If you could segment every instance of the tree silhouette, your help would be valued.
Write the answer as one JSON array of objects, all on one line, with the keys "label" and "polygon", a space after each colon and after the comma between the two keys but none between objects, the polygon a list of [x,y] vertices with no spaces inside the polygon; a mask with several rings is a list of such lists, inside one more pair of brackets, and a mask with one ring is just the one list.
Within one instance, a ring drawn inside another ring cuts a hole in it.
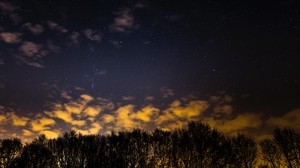
[{"label": "tree silhouette", "polygon": [[233,146],[233,151],[236,156],[236,162],[235,166],[237,167],[250,168],[256,167],[255,166],[257,158],[257,147],[255,142],[253,138],[246,137],[245,135],[239,134],[237,136],[232,138]]},{"label": "tree silhouette", "polygon": [[285,159],[287,167],[291,168],[296,167],[300,167],[300,138],[299,134],[296,134],[293,130],[289,128],[285,128],[281,129],[280,128],[276,128],[273,132],[273,135],[275,143],[277,144],[281,152]]},{"label": "tree silhouette", "polygon": [[282,163],[282,156],[277,145],[273,141],[269,139],[265,139],[260,142],[261,154],[263,158],[263,160],[267,162],[269,167],[275,168],[279,168],[279,167],[283,166]]},{"label": "tree silhouette", "polygon": [[0,140],[0,163],[1,167],[8,167],[13,163],[15,158],[16,158],[21,154],[22,150],[22,144],[20,140],[20,139],[15,138],[13,139],[6,139]]},{"label": "tree silhouette", "polygon": [[273,133],[273,139],[268,139],[262,140],[259,144],[262,160],[259,165],[256,163],[258,159],[258,147],[253,138],[240,134],[236,136],[226,136],[217,130],[213,129],[208,125],[200,122],[190,122],[186,128],[182,128],[171,132],[157,129],[152,132],[147,132],[139,129],[135,129],[131,131],[113,132],[109,135],[82,135],[73,131],[66,133],[62,136],[55,139],[48,139],[43,135],[23,146],[19,139],[6,139],[0,140],[0,168],[71,168],[110,168],[114,167],[123,168],[128,167],[132,168],[139,167],[153,168],[160,167],[189,168],[251,168],[255,167],[264,168],[277,168],[281,167],[296,168],[300,167],[299,162],[300,150],[299,135],[289,128],[275,129]]}]

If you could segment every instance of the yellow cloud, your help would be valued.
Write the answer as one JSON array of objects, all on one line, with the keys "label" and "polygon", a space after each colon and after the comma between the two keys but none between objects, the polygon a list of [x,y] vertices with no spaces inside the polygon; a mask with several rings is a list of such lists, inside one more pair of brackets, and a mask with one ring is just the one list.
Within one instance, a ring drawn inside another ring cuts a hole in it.
[{"label": "yellow cloud", "polygon": [[225,133],[235,133],[239,131],[251,128],[258,128],[261,126],[262,122],[262,121],[259,115],[252,113],[244,113],[246,114],[241,114],[236,117],[232,119],[216,120],[218,119],[210,118],[206,118],[204,121],[214,128],[215,128]]},{"label": "yellow cloud", "polygon": [[5,115],[1,115],[0,113],[0,124],[1,124],[5,123],[7,119]]},{"label": "yellow cloud", "polygon": [[232,106],[231,105],[225,104],[226,105],[217,106],[213,109],[214,113],[214,114],[218,115],[223,114],[229,116],[232,114],[233,110]]},{"label": "yellow cloud", "polygon": [[93,122],[92,127],[89,131],[90,134],[98,134],[102,127],[101,126],[99,123],[94,123]]},{"label": "yellow cloud", "polygon": [[38,119],[31,122],[31,127],[33,131],[43,131],[50,128],[48,127],[51,126],[55,124],[55,120],[48,118],[40,118],[42,119]]},{"label": "yellow cloud", "polygon": [[57,110],[57,111],[52,112],[54,113],[46,113],[48,114],[52,117],[55,117],[60,119],[68,123],[70,123],[74,120],[73,119],[71,115],[72,114],[67,111]]},{"label": "yellow cloud", "polygon": [[160,110],[150,105],[148,106],[147,106],[143,108],[139,111],[134,114],[133,117],[135,119],[145,122],[150,122],[150,121],[153,116],[157,116],[159,111]]},{"label": "yellow cloud", "polygon": [[127,106],[120,107],[116,112],[116,126],[121,129],[123,128],[128,129],[134,128],[135,126],[135,124],[133,120],[132,119],[132,115],[134,107],[133,105],[125,105]]},{"label": "yellow cloud", "polygon": [[207,102],[205,101],[197,100],[199,101],[193,101],[189,102],[186,106],[182,106],[180,101],[178,100],[174,100],[170,105],[170,107],[163,111],[163,113],[157,118],[156,122],[157,124],[161,124],[165,122],[175,121],[182,120],[186,121],[186,122],[199,118],[200,116],[208,107],[209,106]]},{"label": "yellow cloud", "polygon": [[89,95],[85,94],[81,94],[83,95],[79,96],[87,102],[89,102],[93,100],[95,99]]},{"label": "yellow cloud", "polygon": [[70,123],[70,124],[78,126],[83,126],[87,123],[86,122],[85,120],[72,120]]},{"label": "yellow cloud", "polygon": [[89,129],[79,129],[75,127],[73,127],[73,131],[74,130],[83,135],[95,134],[99,134],[99,132],[101,129],[102,128],[100,124],[98,123],[92,123],[91,128]]},{"label": "yellow cloud", "polygon": [[70,113],[79,114],[81,113],[84,107],[83,105],[75,102],[71,103],[65,105],[65,109]]},{"label": "yellow cloud", "polygon": [[25,126],[26,125],[28,120],[30,119],[26,117],[19,117],[16,115],[12,113],[11,116],[12,120],[12,124],[15,126]]},{"label": "yellow cloud", "polygon": [[58,138],[59,137],[59,133],[52,131],[48,130],[44,130],[40,132],[40,134],[44,134],[45,135],[47,139],[51,139]]},{"label": "yellow cloud", "polygon": [[265,122],[269,125],[275,127],[287,127],[300,131],[300,108],[293,110],[287,113],[282,116],[278,117],[271,117]]},{"label": "yellow cloud", "polygon": [[33,134],[31,131],[24,129],[21,131],[23,132],[23,136],[32,136]]},{"label": "yellow cloud", "polygon": [[84,111],[85,114],[90,117],[96,117],[101,111],[102,110],[100,106],[96,106],[94,107],[87,107]]},{"label": "yellow cloud", "polygon": [[114,122],[115,121],[115,117],[112,115],[108,114],[104,114],[102,117],[102,120],[105,124]]},{"label": "yellow cloud", "polygon": [[42,121],[40,120],[36,120],[31,122],[31,127],[33,131],[42,131],[50,128],[48,126],[54,125],[55,123],[56,122],[52,119],[48,119],[44,118],[46,119],[42,119]]}]

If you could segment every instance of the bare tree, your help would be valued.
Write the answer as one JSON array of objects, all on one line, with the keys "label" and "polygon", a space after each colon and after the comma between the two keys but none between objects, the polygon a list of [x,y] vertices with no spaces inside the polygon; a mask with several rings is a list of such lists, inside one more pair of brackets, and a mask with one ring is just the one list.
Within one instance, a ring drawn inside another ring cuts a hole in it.
[{"label": "bare tree", "polygon": [[14,162],[14,158],[15,159],[20,155],[22,151],[22,147],[23,147],[21,142],[20,139],[19,139],[13,138],[15,139],[4,139],[0,141],[0,163],[1,167],[8,167]]},{"label": "bare tree", "polygon": [[291,168],[296,167],[300,167],[300,136],[294,132],[294,130],[287,128],[279,129],[281,128],[276,128],[273,132],[274,141],[275,141],[279,148],[286,161],[287,167]]},{"label": "bare tree", "polygon": [[267,162],[270,167],[274,168],[278,168],[282,166],[282,156],[278,147],[273,141],[269,139],[265,139],[260,142],[261,153],[263,160]]},{"label": "bare tree", "polygon": [[239,167],[247,168],[251,168],[255,167],[257,158],[257,147],[255,142],[253,138],[246,137],[245,135],[240,134],[232,138],[233,146],[233,151],[236,155],[236,166]]}]

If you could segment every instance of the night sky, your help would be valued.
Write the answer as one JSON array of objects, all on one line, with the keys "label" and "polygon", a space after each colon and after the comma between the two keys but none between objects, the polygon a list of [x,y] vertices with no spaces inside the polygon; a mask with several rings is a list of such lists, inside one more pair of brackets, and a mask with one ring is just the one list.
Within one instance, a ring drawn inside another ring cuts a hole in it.
[{"label": "night sky", "polygon": [[112,131],[120,131],[141,128],[149,131],[156,128],[171,130],[185,126],[189,121],[198,120],[205,122],[225,133],[231,134],[242,133],[259,138],[269,136],[272,129],[279,126],[290,127],[300,132],[300,64],[298,60],[300,55],[300,9],[297,0],[266,1],[256,0],[201,1],[195,0],[153,0],[149,1],[97,0],[82,1],[78,0],[0,0],[0,138],[20,137],[25,141],[34,138],[40,134],[44,134],[49,138],[54,138],[72,129],[83,134],[106,134]]}]

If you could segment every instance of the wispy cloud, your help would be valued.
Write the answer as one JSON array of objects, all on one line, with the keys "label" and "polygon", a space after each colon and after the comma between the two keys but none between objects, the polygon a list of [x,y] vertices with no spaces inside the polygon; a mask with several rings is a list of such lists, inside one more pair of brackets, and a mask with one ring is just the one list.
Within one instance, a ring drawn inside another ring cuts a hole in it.
[{"label": "wispy cloud", "polygon": [[25,56],[31,57],[39,53],[41,48],[41,45],[39,45],[33,42],[28,41],[24,41],[26,42],[23,42],[19,49]]},{"label": "wispy cloud", "polygon": [[100,43],[102,39],[102,35],[98,32],[94,30],[90,29],[87,29],[83,31],[83,32],[87,39],[91,40],[92,41],[96,41],[94,42]]},{"label": "wispy cloud", "polygon": [[8,14],[14,12],[17,8],[11,4],[7,2],[0,2],[0,8],[3,13]]},{"label": "wispy cloud", "polygon": [[275,117],[271,117],[266,121],[268,125],[272,126],[273,127],[287,127],[292,128],[298,131],[300,131],[300,110],[299,108],[288,112],[285,114],[281,116]]},{"label": "wispy cloud", "polygon": [[32,23],[25,23],[23,26],[29,30],[29,31],[35,35],[39,35],[43,33],[44,31],[44,27],[42,25],[38,24],[33,25]]},{"label": "wispy cloud", "polygon": [[165,87],[161,87],[160,90],[162,94],[163,99],[164,98],[167,98],[175,95],[174,94],[174,93],[172,89]]},{"label": "wispy cloud", "polygon": [[68,29],[61,25],[60,25],[57,23],[53,21],[50,20],[48,21],[47,22],[49,29],[62,33],[67,33],[70,31]]},{"label": "wispy cloud", "polygon": [[15,33],[9,32],[2,32],[4,33],[0,33],[0,37],[5,43],[14,44],[12,43],[17,43],[21,42],[21,38],[20,38],[22,34],[21,33],[13,32]]},{"label": "wispy cloud", "polygon": [[240,114],[235,117],[234,117],[231,119],[221,118],[217,119],[212,117],[205,118],[204,121],[211,125],[212,127],[217,129],[225,133],[234,134],[241,133],[245,133],[250,129],[254,129],[258,130],[261,126],[263,122],[260,116],[254,113],[243,113],[245,114]]},{"label": "wispy cloud", "polygon": [[113,24],[110,25],[110,30],[113,32],[125,32],[130,30],[134,28],[134,16],[130,13],[132,12],[131,9],[127,8],[124,9],[116,13],[116,18],[115,16]]}]

